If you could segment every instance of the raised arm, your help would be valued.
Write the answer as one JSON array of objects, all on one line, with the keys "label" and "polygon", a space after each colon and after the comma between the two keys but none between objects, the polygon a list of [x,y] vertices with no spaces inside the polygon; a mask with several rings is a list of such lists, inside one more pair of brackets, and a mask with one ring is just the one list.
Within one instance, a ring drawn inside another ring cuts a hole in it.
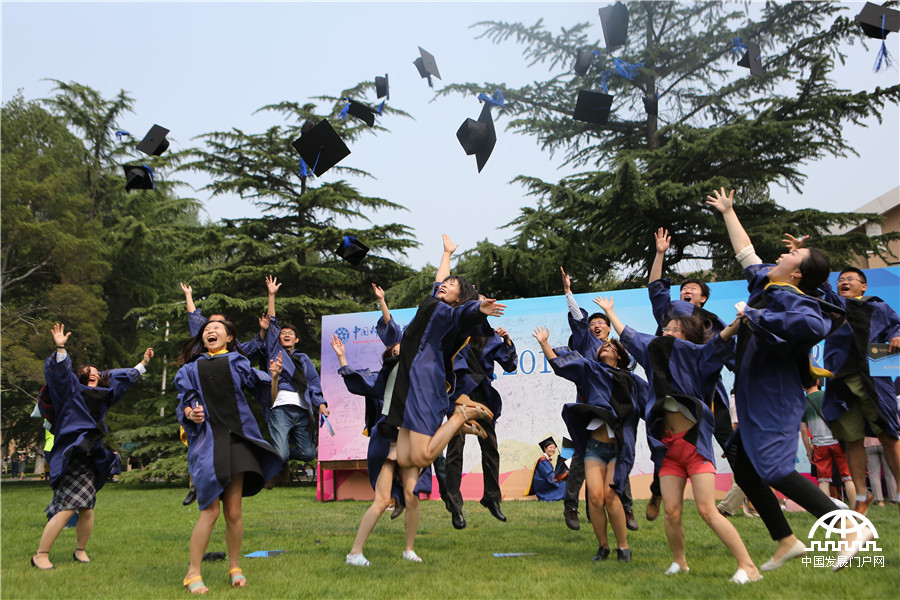
[{"label": "raised arm", "polygon": [[452,240],[446,234],[442,234],[443,242],[443,251],[438,270],[435,277],[435,281],[439,283],[443,282],[450,274],[450,263],[451,257],[458,247],[458,244],[453,244]]},{"label": "raised arm", "polygon": [[274,405],[279,389],[279,377],[282,371],[283,367],[282,359],[280,354],[278,354],[276,359],[269,362],[269,370],[271,377],[271,400]]},{"label": "raised arm", "polygon": [[538,342],[545,356],[548,360],[556,358],[557,355],[549,343],[549,329],[543,326],[535,328],[533,335]]},{"label": "raised arm", "polygon": [[604,312],[610,320],[610,324],[618,335],[621,336],[625,326],[617,316],[614,310],[614,301],[612,297],[605,297],[599,296],[593,300]]},{"label": "raised arm", "polygon": [[372,283],[373,292],[378,300],[381,309],[384,322],[387,323],[391,320],[391,317],[389,309],[386,303],[384,290],[379,286],[374,283]]},{"label": "raised arm", "polygon": [[196,309],[192,296],[192,287],[181,282],[180,281],[179,285],[185,296],[186,304],[186,308],[188,313],[193,313]]},{"label": "raised arm", "polygon": [[331,345],[338,359],[340,368],[348,365],[345,355],[345,350],[344,346],[342,342],[337,335],[333,335],[331,341]]},{"label": "raised arm", "polygon": [[735,254],[739,257],[738,259],[744,267],[762,262],[755,253],[750,239],[740,222],[733,208],[734,200],[734,189],[727,196],[723,187],[718,191],[713,191],[713,195],[708,195],[706,203],[712,206],[722,214]]},{"label": "raised arm", "polygon": [[65,346],[72,332],[66,333],[64,331],[65,324],[55,323],[50,330],[56,347],[57,355],[57,362],[62,362],[67,355],[67,352]]},{"label": "raised arm", "polygon": [[662,278],[664,255],[669,248],[671,239],[668,231],[663,228],[659,228],[655,234],[655,241],[656,253],[649,274],[649,282],[653,282]]},{"label": "raised arm", "polygon": [[560,270],[562,278],[563,290],[567,300],[567,305],[569,312],[574,320],[579,322],[583,317],[580,308],[575,300],[571,290],[571,280],[561,265]]},{"label": "raised arm", "polygon": [[267,300],[267,309],[269,316],[276,316],[275,307],[275,296],[282,284],[277,283],[277,278],[272,276],[266,276]]}]

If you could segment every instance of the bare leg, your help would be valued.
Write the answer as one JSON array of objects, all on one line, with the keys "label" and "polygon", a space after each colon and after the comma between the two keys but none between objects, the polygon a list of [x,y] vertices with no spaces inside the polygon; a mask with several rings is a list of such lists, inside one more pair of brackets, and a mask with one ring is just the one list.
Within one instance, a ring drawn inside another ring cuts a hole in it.
[{"label": "bare leg", "polygon": [[391,501],[390,491],[392,487],[395,465],[394,461],[386,460],[383,465],[376,481],[374,501],[364,515],[361,522],[350,552],[352,554],[362,554],[364,544]]},{"label": "bare leg", "polygon": [[617,541],[617,548],[621,549],[625,549],[629,548],[627,541],[627,531],[625,513],[620,498],[613,487],[616,461],[615,459],[609,462],[605,467],[605,482],[606,498],[605,507],[610,523]]},{"label": "bare leg", "polygon": [[[193,530],[190,541],[190,562],[188,571],[185,580],[190,580],[201,575],[201,569],[202,559],[206,551],[212,531],[220,512],[220,503],[217,498],[205,509],[201,511],[200,516]],[[195,593],[206,593],[209,589],[204,586],[195,590]]]},{"label": "bare leg", "polygon": [[856,496],[856,488],[852,478],[851,479],[843,482],[846,495],[848,499],[848,504],[852,504],[853,500]]},{"label": "bare leg", "polygon": [[682,570],[688,570],[685,549],[685,540],[682,517],[684,492],[686,485],[686,479],[673,475],[661,475],[660,480],[660,487],[662,494],[664,510],[664,524],[665,532],[673,558],[673,562],[677,563]]},{"label": "bare leg", "polygon": [[79,516],[76,528],[76,548],[75,555],[79,560],[89,562],[89,558],[85,550],[94,526],[94,509],[79,509]]},{"label": "bare leg", "polygon": [[715,473],[700,473],[691,476],[691,480],[694,498],[700,515],[707,524],[716,534],[733,555],[740,569],[743,569],[751,580],[758,579],[759,572],[752,560],[740,536],[730,521],[718,512],[715,508]]},{"label": "bare leg", "polygon": [[418,495],[414,493],[414,489],[420,474],[420,468],[413,467],[401,470],[401,477],[406,505],[404,524],[405,532],[405,546],[404,550],[409,551],[413,550],[415,538],[420,518],[420,508]]},{"label": "bare leg", "polygon": [[52,517],[46,524],[39,544],[38,551],[32,558],[36,566],[39,568],[47,569],[53,566],[49,559],[49,553],[58,536],[74,512],[74,510],[63,510]]},{"label": "bare leg", "polygon": [[[225,537],[228,556],[228,570],[239,568],[239,562],[243,537],[242,502],[242,496],[244,473],[239,473],[232,476],[232,480],[224,490],[223,499],[224,513],[226,524]],[[247,585],[246,578],[235,582],[235,587],[243,587]]]},{"label": "bare leg", "polygon": [[[846,442],[845,452],[850,473],[856,490],[866,491],[866,467],[867,459],[864,444],[864,440],[861,439],[853,442]],[[854,503],[850,503],[852,507]]]},{"label": "bare leg", "polygon": [[882,433],[878,437],[882,443],[885,460],[893,477],[895,484],[894,489],[886,489],[885,494],[886,499],[900,500],[900,441]]},{"label": "bare leg", "polygon": [[589,459],[584,462],[587,499],[591,509],[591,522],[599,545],[608,547],[607,522],[605,507],[606,496],[605,489],[605,477],[604,466],[600,461]]},{"label": "bare leg", "polygon": [[[472,419],[479,415],[479,411],[472,407],[458,407],[457,411],[430,436],[409,430],[409,458],[411,465],[423,469],[428,467],[443,451],[460,428],[467,420]],[[398,458],[401,438],[398,435]],[[402,467],[407,468],[399,459],[398,462]]]}]

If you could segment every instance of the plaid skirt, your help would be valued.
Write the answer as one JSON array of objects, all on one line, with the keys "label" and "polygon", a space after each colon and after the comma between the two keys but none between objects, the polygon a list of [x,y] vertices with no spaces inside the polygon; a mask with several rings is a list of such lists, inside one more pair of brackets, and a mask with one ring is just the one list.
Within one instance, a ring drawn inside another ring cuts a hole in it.
[{"label": "plaid skirt", "polygon": [[95,471],[92,463],[89,458],[82,454],[74,454],[71,459],[66,472],[61,476],[59,484],[54,490],[53,498],[45,511],[49,519],[64,510],[73,510],[82,508],[93,509],[96,501]]}]

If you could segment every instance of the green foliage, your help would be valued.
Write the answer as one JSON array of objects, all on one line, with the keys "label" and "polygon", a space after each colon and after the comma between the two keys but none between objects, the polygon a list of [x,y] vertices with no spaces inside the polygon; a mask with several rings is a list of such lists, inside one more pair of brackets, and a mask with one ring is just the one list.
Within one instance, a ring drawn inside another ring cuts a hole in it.
[{"label": "green foliage", "polygon": [[[835,265],[846,263],[852,256],[869,250],[882,255],[896,233],[873,237],[828,234],[832,227],[878,216],[810,210],[789,211],[772,202],[767,191],[771,183],[798,190],[804,181],[803,165],[823,157],[854,154],[844,136],[844,127],[879,117],[881,109],[900,100],[900,85],[857,92],[838,89],[829,78],[836,63],[844,60],[842,49],[862,38],[858,26],[837,3],[769,3],[753,6],[757,19],[725,3],[630,2],[629,44],[617,56],[630,63],[644,63],[632,81],[616,75],[601,40],[588,38],[588,23],[577,24],[553,35],[539,22],[531,26],[501,22],[477,22],[482,36],[497,44],[513,41],[524,47],[523,58],[531,65],[548,65],[552,78],[516,89],[495,83],[447,85],[437,95],[477,93],[481,89],[501,89],[507,104],[501,111],[511,118],[508,129],[536,138],[542,149],[563,155],[564,164],[590,169],[554,184],[523,176],[518,179],[538,201],[509,224],[516,232],[500,252],[490,244],[468,254],[459,270],[470,270],[475,280],[508,298],[524,295],[512,274],[519,264],[540,289],[563,264],[578,287],[612,279],[628,288],[644,281],[655,252],[652,232],[663,226],[673,234],[666,269],[697,269],[698,261],[710,262],[709,279],[733,278],[738,274],[721,220],[704,206],[705,196],[721,186],[738,190],[738,214],[764,260],[773,260],[781,251],[782,233],[811,234],[810,244],[830,250]],[[609,92],[615,96],[609,123],[598,126],[571,119],[578,89],[599,89],[605,71],[614,71],[608,78]],[[735,66],[730,46],[734,37],[761,41],[766,73],[758,78]],[[570,70],[577,49],[602,49],[583,78]],[[645,113],[644,99],[658,97],[659,115]],[[492,263],[497,259],[508,266],[499,268]]]}]

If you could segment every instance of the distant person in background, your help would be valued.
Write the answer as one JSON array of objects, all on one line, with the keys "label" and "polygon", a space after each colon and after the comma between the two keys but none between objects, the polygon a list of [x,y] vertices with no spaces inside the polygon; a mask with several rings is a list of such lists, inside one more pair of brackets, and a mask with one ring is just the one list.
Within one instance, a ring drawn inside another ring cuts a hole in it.
[{"label": "distant person in background", "polygon": [[814,385],[806,389],[808,405],[801,421],[801,439],[810,462],[815,465],[818,484],[824,493],[830,495],[833,469],[836,465],[844,486],[848,502],[852,502],[856,497],[856,489],[849,470],[845,454],[839,443],[833,436],[822,414],[822,403],[824,394],[819,388],[818,380]]},{"label": "distant person in background", "polygon": [[552,436],[538,443],[543,453],[534,465],[531,485],[525,495],[536,495],[540,501],[557,501],[564,498],[566,487],[566,474],[558,475],[552,461],[554,456],[557,452],[557,446]]},{"label": "distant person in background", "polygon": [[896,499],[892,499],[889,494],[884,495],[882,485],[882,476],[883,474],[886,491],[896,488],[897,484],[893,477],[884,457],[884,449],[878,437],[868,436],[864,440],[864,445],[867,457],[867,465],[868,477],[870,484],[870,490],[878,506],[884,506],[886,501],[890,503],[896,503]]}]

